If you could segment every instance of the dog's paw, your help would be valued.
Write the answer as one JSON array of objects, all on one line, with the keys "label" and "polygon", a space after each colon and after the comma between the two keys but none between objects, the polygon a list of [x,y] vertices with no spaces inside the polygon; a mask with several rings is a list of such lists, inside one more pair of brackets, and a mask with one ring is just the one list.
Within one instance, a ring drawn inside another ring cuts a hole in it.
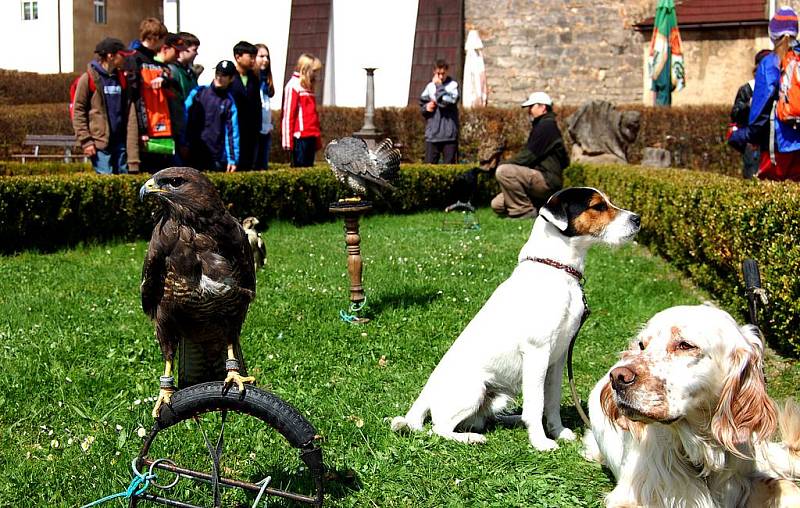
[{"label": "dog's paw", "polygon": [[546,438],[532,440],[531,438],[530,443],[536,450],[541,451],[545,451],[554,450],[559,447],[555,440],[550,439]]},{"label": "dog's paw", "polygon": [[572,441],[576,440],[576,436],[574,432],[567,428],[563,428],[560,432],[556,433],[556,439],[559,440]]},{"label": "dog's paw", "polygon": [[406,419],[401,416],[396,416],[391,421],[391,429],[395,432],[407,432],[411,430]]}]

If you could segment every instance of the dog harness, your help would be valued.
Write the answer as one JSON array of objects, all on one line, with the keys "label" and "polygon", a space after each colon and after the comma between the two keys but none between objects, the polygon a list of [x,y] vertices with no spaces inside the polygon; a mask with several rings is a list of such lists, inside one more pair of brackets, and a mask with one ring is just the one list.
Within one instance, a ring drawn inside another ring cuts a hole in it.
[{"label": "dog harness", "polygon": [[590,313],[583,286],[585,281],[583,274],[578,270],[570,266],[548,258],[541,258],[528,256],[519,262],[530,261],[547,265],[564,271],[577,280],[580,287],[584,308],[578,327],[575,332],[570,341],[568,349],[567,364],[568,378],[573,402],[579,415],[588,429],[592,427],[589,419],[582,407],[580,399],[575,386],[572,364],[573,349],[579,332]]}]

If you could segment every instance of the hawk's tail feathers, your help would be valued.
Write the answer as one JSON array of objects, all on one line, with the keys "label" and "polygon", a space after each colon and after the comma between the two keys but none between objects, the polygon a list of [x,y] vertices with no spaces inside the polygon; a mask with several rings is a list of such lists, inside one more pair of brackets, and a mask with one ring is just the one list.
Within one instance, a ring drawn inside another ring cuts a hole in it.
[{"label": "hawk's tail feathers", "polygon": [[374,152],[376,165],[378,166],[379,172],[383,178],[394,178],[398,173],[400,168],[401,154],[399,149],[395,148],[391,139],[386,138],[376,146]]}]

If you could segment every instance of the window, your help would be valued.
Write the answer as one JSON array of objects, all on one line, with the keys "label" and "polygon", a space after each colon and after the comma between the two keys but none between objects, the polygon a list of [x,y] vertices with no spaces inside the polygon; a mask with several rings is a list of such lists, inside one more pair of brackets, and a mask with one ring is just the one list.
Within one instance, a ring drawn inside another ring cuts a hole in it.
[{"label": "window", "polygon": [[38,20],[38,1],[22,1],[22,20]]},{"label": "window", "polygon": [[107,24],[107,11],[106,0],[94,0],[94,20],[96,24]]}]

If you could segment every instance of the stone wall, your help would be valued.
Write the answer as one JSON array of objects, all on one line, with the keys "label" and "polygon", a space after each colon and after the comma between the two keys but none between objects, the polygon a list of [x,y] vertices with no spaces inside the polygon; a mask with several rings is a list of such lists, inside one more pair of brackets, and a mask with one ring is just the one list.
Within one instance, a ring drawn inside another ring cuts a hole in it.
[{"label": "stone wall", "polygon": [[642,47],[646,42],[646,36],[633,30],[630,25],[651,7],[653,0],[630,0],[625,2],[613,0],[579,1],[530,0],[465,0],[465,28],[478,30],[483,42],[490,105],[509,106],[522,102],[530,91],[545,90],[560,104],[579,104],[588,99],[604,99],[619,103],[640,103],[642,99]]},{"label": "stone wall", "polygon": [[[739,87],[753,77],[754,61],[755,53],[762,48],[771,49],[766,27],[751,27],[747,28],[711,30],[683,30],[681,33],[686,73],[686,88],[673,94],[673,105],[732,104]],[[649,90],[649,82],[643,67],[643,86]],[[644,59],[650,47],[646,45],[642,53]]]},{"label": "stone wall", "polygon": [[[639,33],[632,28],[634,24],[654,14],[656,0],[598,0],[594,1],[550,0],[465,0],[465,28],[478,30],[483,42],[490,105],[511,106],[521,103],[530,91],[546,90],[558,104],[578,105],[589,99],[603,99],[618,103],[651,103],[650,85],[646,70],[646,58],[652,32]],[[687,87],[673,96],[673,105],[720,104],[732,103],[738,87],[752,77],[752,59],[758,49],[771,47],[764,27],[711,30],[682,30]]]}]

